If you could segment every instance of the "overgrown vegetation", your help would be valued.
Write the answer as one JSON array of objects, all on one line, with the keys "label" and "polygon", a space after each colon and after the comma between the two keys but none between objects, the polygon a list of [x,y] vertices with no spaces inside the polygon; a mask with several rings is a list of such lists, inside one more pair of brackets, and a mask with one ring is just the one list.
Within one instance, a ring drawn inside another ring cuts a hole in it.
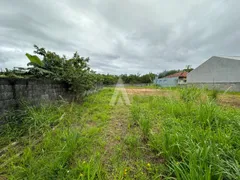
[{"label": "overgrown vegetation", "polygon": [[89,62],[89,58],[85,58],[80,56],[76,51],[71,59],[67,59],[65,55],[61,57],[54,52],[48,51],[35,45],[36,51],[35,49],[34,53],[43,57],[42,60],[35,55],[26,54],[30,61],[28,65],[33,67],[29,68],[29,73],[35,77],[42,78],[49,78],[55,80],[67,82],[72,90],[81,95],[84,91],[89,90],[95,86],[97,82],[96,73],[90,69],[88,62]]},{"label": "overgrown vegetation", "polygon": [[[6,68],[4,72],[0,72],[0,77],[23,78],[39,78],[43,79],[46,78],[55,80],[59,81],[63,81],[68,83],[73,91],[80,94],[89,89],[94,88],[95,84],[111,85],[115,85],[118,81],[119,78],[121,78],[125,84],[151,84],[156,76],[157,75],[153,73],[143,74],[128,74],[117,75],[105,74],[99,74],[95,72],[90,68],[89,63],[89,58],[81,57],[76,51],[72,58],[67,58],[65,55],[61,56],[54,52],[48,51],[44,48],[40,48],[36,45],[34,45],[35,50],[33,55],[26,53],[26,57],[31,61],[27,65],[30,67],[26,68],[20,67],[16,67],[12,70]],[[158,74],[159,78],[179,72],[180,70],[169,70]],[[192,69],[189,64],[185,69],[180,71],[184,71],[190,72]]]},{"label": "overgrown vegetation", "polygon": [[[110,118],[111,107],[108,103],[108,101],[113,92],[112,90],[106,90],[97,94],[89,96],[85,102],[81,105],[73,103],[69,104],[65,103],[60,106],[59,105],[52,105],[51,108],[44,106],[29,111],[24,115],[22,125],[32,132],[30,135],[27,131],[22,138],[20,142],[24,142],[24,148],[20,145],[8,148],[8,153],[4,156],[0,156],[0,176],[6,174],[11,179],[87,179],[105,179],[105,173],[102,169],[104,164],[100,161],[100,155],[104,153],[103,147],[105,143],[100,135]],[[14,154],[23,151],[20,157],[15,157]],[[30,136],[33,132],[39,136]],[[33,119],[26,125],[29,119]],[[9,162],[3,166],[2,165],[7,162]],[[21,139],[14,139],[19,141]]]},{"label": "overgrown vegetation", "polygon": [[208,92],[193,88],[186,88],[179,91],[181,99],[161,97],[145,97],[145,100],[141,97],[135,97],[132,109],[133,117],[137,122],[141,122],[141,116],[143,116],[155,125],[150,130],[149,139],[148,143],[153,152],[155,152],[155,156],[166,161],[166,165],[168,168],[167,174],[162,174],[162,177],[171,177],[179,179],[238,179],[240,176],[240,153],[240,145],[240,139],[239,135],[240,131],[240,112],[238,109],[224,108],[216,104],[215,95],[207,96]]},{"label": "overgrown vegetation", "polygon": [[143,83],[148,84],[152,83],[156,75],[152,73],[150,73],[143,75],[137,74],[133,74],[127,75],[125,74],[121,75],[121,77],[124,83],[129,84],[138,84]]},{"label": "overgrown vegetation", "polygon": [[[118,105],[114,106],[109,105],[113,92],[112,88],[106,88],[98,93],[87,97],[83,105],[63,103],[55,105],[42,106],[38,108],[27,108],[24,113],[19,115],[22,120],[19,127],[14,124],[17,117],[9,116],[10,123],[1,135],[1,142],[2,146],[14,141],[22,142],[16,146],[9,147],[6,155],[0,157],[0,176],[6,176],[11,179],[140,179],[236,179],[240,178],[240,135],[240,110],[218,105],[214,95],[212,96],[208,91],[191,88],[178,89],[174,91],[175,95],[166,97],[162,96],[150,96],[136,95],[132,96],[131,106]],[[13,156],[21,152],[21,156]],[[8,162],[5,166],[1,165]]]},{"label": "overgrown vegetation", "polygon": [[0,127],[0,148],[6,145],[19,140],[24,136],[31,136],[36,138],[37,137],[41,135],[46,131],[50,130],[59,123],[59,121],[64,114],[66,104],[65,106],[63,102],[61,103],[55,103],[42,105],[35,107],[29,106],[29,107],[24,105],[21,110],[10,111],[6,113],[2,116],[0,118],[3,123]]}]

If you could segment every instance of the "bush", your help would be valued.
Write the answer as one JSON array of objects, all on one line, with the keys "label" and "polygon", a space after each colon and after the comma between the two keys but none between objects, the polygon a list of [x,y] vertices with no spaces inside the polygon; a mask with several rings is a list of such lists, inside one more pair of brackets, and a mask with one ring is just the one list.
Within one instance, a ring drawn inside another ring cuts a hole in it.
[{"label": "bush", "polygon": [[61,57],[54,52],[48,51],[35,45],[36,51],[33,52],[43,57],[42,61],[35,55],[31,55],[27,53],[26,55],[30,61],[29,66],[33,66],[29,69],[29,73],[33,76],[39,78],[48,78],[59,81],[64,81],[70,85],[70,89],[79,95],[83,95],[84,92],[93,88],[97,83],[97,78],[95,72],[91,70],[88,64],[89,58],[80,57],[78,53],[74,53],[73,58],[67,59],[64,55]]}]

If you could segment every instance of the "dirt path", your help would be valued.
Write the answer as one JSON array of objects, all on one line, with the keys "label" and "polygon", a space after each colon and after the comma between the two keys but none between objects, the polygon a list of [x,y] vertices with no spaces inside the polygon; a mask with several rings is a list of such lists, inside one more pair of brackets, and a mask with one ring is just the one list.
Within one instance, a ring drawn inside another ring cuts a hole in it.
[{"label": "dirt path", "polygon": [[[124,105],[117,105],[113,107],[113,108],[111,116],[111,119],[105,132],[104,138],[105,138],[106,143],[104,156],[103,160],[107,170],[110,174],[115,174],[116,176],[115,170],[119,168],[115,167],[118,166],[116,159],[119,155],[117,151],[122,146],[124,142],[124,138],[127,133],[128,127],[128,120],[130,115],[129,112],[129,107]],[[114,177],[109,177],[109,179],[114,179]]]},{"label": "dirt path", "polygon": [[139,88],[126,88],[126,93],[127,91],[128,95],[155,95],[164,96],[168,96],[174,93],[170,90],[165,90],[155,89]]}]

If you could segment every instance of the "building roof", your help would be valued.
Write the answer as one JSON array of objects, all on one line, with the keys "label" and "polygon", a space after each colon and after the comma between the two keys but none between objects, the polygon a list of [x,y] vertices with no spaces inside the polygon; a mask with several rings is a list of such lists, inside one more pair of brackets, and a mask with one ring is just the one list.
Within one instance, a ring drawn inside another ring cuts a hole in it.
[{"label": "building roof", "polygon": [[177,72],[177,73],[166,76],[166,78],[179,77],[181,77],[186,78],[188,73],[184,71],[182,72]]},{"label": "building roof", "polygon": [[218,57],[223,58],[236,60],[240,60],[240,56],[215,56]]},{"label": "building roof", "polygon": [[240,82],[239,70],[240,68],[240,57],[236,56],[224,56],[226,57],[220,56],[213,56],[200,65],[188,74],[188,83],[212,83],[210,84],[219,83],[231,83]]}]

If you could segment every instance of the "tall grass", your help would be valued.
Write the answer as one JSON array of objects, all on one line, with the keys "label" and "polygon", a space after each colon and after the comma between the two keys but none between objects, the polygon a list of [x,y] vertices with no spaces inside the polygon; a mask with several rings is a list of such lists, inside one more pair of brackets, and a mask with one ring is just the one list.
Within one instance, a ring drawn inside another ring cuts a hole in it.
[{"label": "tall grass", "polygon": [[149,97],[144,103],[136,97],[134,100],[133,107],[135,104],[138,108],[136,113],[136,108],[131,109],[134,117],[140,119],[142,115],[152,120],[153,127],[150,131],[149,140],[148,144],[156,154],[156,156],[163,156],[167,163],[166,165],[169,169],[167,176],[175,177],[179,179],[236,179],[240,178],[240,163],[240,110],[228,108],[224,108],[216,104],[212,97],[207,96],[208,92],[204,90],[200,90],[193,88],[187,88],[179,90],[180,99],[176,98]]},{"label": "tall grass", "polygon": [[[112,107],[109,104],[109,100],[113,93],[112,89],[106,89],[101,92],[88,96],[83,104],[71,103],[73,104],[63,103],[52,105],[43,105],[35,108],[30,107],[26,108],[26,113],[22,120],[22,126],[13,130],[17,130],[23,128],[25,132],[20,135],[26,137],[30,142],[24,146],[22,155],[12,159],[14,154],[11,155],[11,149],[8,153],[11,161],[6,166],[2,167],[0,165],[0,171],[4,173],[9,179],[90,179],[105,179],[105,172],[103,163],[101,161],[101,154],[103,154],[104,149],[103,147],[105,143],[101,138],[100,134],[102,129],[110,118],[109,114]],[[30,137],[34,134],[39,136]]]},{"label": "tall grass", "polygon": [[[134,96],[131,107],[131,117],[128,122],[121,124],[111,122],[112,126],[109,132],[107,131],[110,120],[118,118],[127,120],[122,111],[117,115],[113,113],[120,106],[112,107],[109,103],[113,93],[113,89],[105,89],[97,94],[88,96],[83,104],[59,104],[43,106],[32,108],[27,108],[19,114],[9,114],[9,125],[5,124],[1,136],[2,145],[25,137],[29,143],[22,144],[23,153],[9,162],[5,167],[1,169],[1,162],[4,162],[4,157],[0,155],[0,171],[10,179],[109,179],[181,179],[185,180],[200,179],[240,179],[240,110],[227,107],[220,107],[214,98],[212,98],[208,91],[191,88],[174,90],[179,96],[166,97],[152,96]],[[8,156],[14,155],[19,149],[9,149]],[[123,128],[123,134],[119,132],[119,127]],[[116,126],[116,137],[114,131]]]},{"label": "tall grass", "polygon": [[59,123],[59,120],[64,113],[65,111],[66,104],[61,104],[57,103],[55,104],[49,104],[41,105],[36,107],[24,106],[23,109],[9,112],[5,114],[4,121],[7,122],[0,126],[0,147],[2,147],[10,143],[18,140],[23,136],[39,136]]}]

